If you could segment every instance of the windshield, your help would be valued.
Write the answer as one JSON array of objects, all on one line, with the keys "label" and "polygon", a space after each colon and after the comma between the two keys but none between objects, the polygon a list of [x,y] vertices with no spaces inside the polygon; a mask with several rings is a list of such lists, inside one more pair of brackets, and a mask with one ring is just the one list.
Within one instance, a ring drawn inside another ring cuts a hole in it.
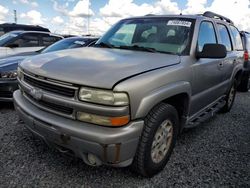
[{"label": "windshield", "polygon": [[44,49],[42,52],[43,53],[51,52],[61,50],[75,48],[83,47],[87,45],[85,41],[87,40],[83,38],[72,38],[74,39],[67,38],[69,39],[64,39],[59,41]]},{"label": "windshield", "polygon": [[7,43],[14,38],[17,37],[19,33],[11,32],[9,33],[7,33],[1,36],[0,39],[0,46],[3,46],[1,47],[5,46],[6,42]]},{"label": "windshield", "polygon": [[145,18],[129,19],[123,20],[119,22],[113,27],[97,42],[97,46],[102,47],[116,48],[156,52],[176,54],[184,54],[189,53],[191,39],[194,22],[192,19],[176,18],[171,17],[159,18],[154,18]]}]

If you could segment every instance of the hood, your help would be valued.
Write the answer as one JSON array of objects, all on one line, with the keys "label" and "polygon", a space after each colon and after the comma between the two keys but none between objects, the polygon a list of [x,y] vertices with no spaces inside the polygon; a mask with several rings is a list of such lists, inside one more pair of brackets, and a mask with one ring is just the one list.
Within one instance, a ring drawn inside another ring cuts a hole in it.
[{"label": "hood", "polygon": [[21,61],[28,57],[29,56],[16,56],[12,57],[4,58],[0,59],[0,68],[2,68],[8,66],[12,66],[12,65],[20,63]]},{"label": "hood", "polygon": [[180,62],[179,56],[159,53],[155,53],[136,51],[115,49],[87,47],[89,48],[82,48],[72,49],[38,55],[32,58],[25,59],[20,65],[23,69],[34,74],[58,80],[81,85],[102,88],[110,89],[119,81],[138,74],[155,69],[172,65]]}]

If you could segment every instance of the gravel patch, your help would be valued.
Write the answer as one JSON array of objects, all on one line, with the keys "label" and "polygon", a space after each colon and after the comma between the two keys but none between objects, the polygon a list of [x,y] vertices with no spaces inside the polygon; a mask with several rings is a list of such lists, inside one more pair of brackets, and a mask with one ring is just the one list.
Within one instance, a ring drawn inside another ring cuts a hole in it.
[{"label": "gravel patch", "polygon": [[231,112],[226,114],[219,114],[208,121],[195,128],[185,131],[178,140],[177,144],[171,157],[165,169],[159,174],[149,179],[141,177],[130,171],[130,168],[91,167],[84,164],[81,159],[76,158],[64,155],[50,148],[42,141],[33,136],[22,124],[18,122],[18,117],[11,104],[0,103],[0,187],[121,187],[216,187],[250,187],[250,92],[246,93],[238,93],[236,99],[234,106]]}]

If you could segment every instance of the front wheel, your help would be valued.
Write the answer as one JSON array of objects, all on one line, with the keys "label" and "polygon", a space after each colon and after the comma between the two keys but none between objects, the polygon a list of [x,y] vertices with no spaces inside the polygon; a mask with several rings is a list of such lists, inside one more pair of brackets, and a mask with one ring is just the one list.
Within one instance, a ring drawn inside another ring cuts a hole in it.
[{"label": "front wheel", "polygon": [[140,140],[134,160],[132,165],[134,169],[140,174],[147,177],[151,177],[156,174],[164,168],[171,154],[175,144],[177,138],[179,122],[178,118],[178,114],[176,110],[173,106],[163,103],[158,104],[147,116],[145,120],[145,124]]}]

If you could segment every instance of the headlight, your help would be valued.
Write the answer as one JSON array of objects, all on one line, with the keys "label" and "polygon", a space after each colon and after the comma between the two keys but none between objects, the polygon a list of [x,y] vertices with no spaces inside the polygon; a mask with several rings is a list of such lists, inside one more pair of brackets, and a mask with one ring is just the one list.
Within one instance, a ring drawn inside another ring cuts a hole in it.
[{"label": "headlight", "polygon": [[17,70],[12,70],[14,71],[9,71],[0,73],[0,78],[7,79],[13,79],[17,77]]},{"label": "headlight", "polygon": [[23,71],[22,73],[21,68],[18,67],[17,70],[17,76],[21,81],[23,76]]},{"label": "headlight", "polygon": [[129,103],[128,95],[126,93],[109,91],[109,90],[94,89],[85,87],[81,87],[79,94],[79,99],[83,101],[95,103],[107,105],[120,106],[128,105]]}]

